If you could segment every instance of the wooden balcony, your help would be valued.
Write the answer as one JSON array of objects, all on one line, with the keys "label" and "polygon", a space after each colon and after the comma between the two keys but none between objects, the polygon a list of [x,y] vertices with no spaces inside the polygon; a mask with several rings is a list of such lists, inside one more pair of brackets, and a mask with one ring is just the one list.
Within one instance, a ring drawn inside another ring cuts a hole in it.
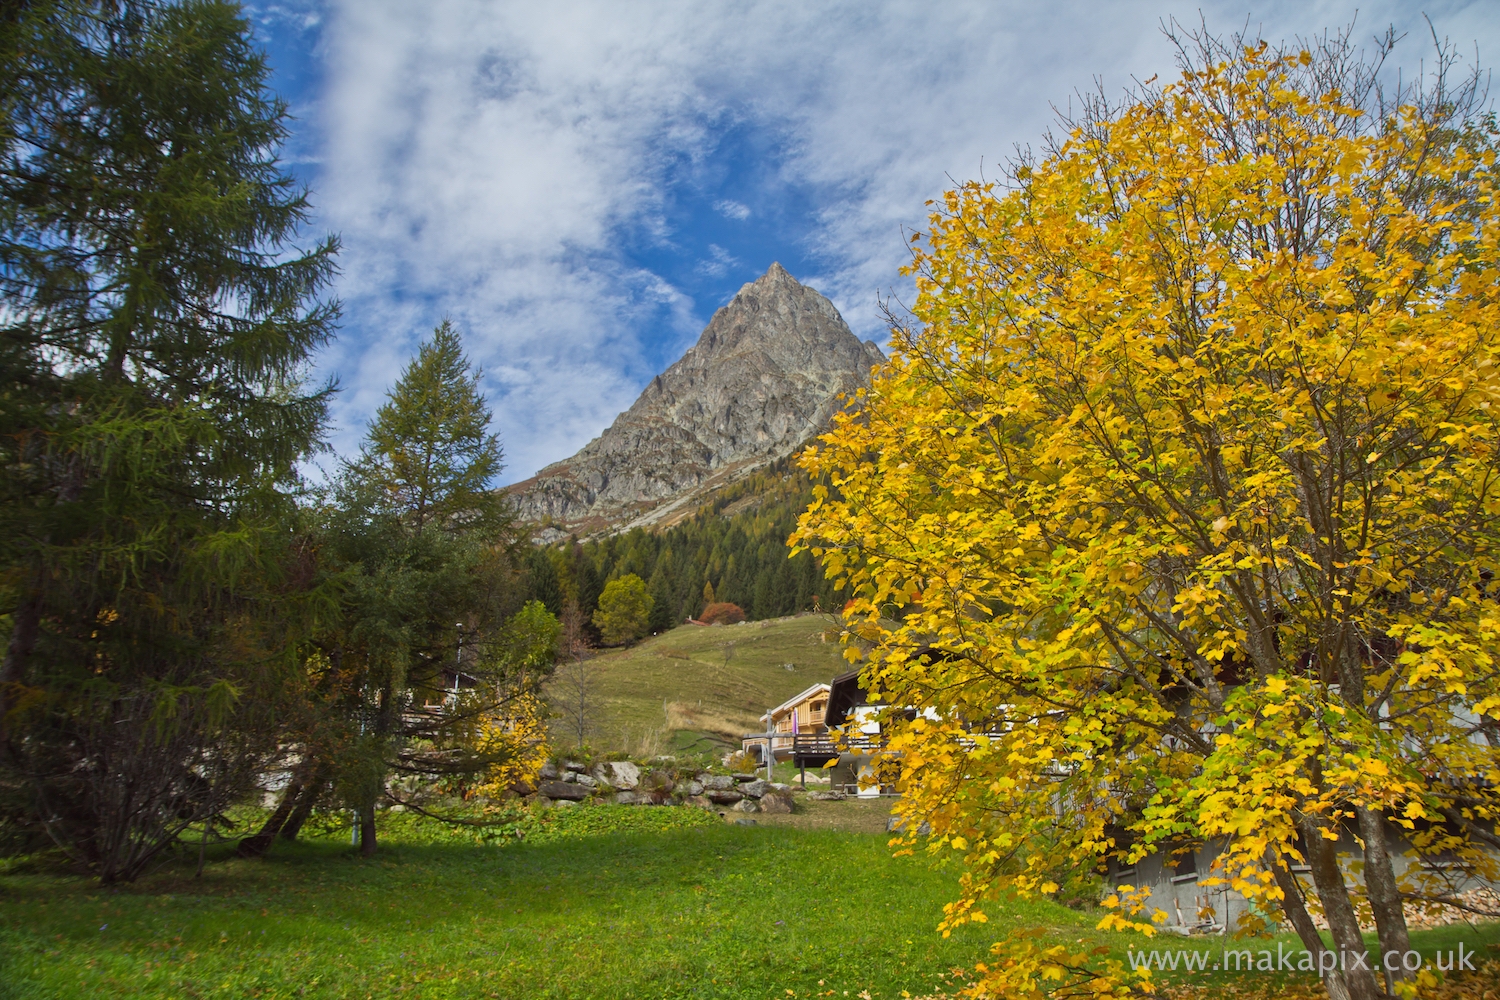
[{"label": "wooden balcony", "polygon": [[771,742],[773,752],[777,760],[791,760],[799,766],[813,766],[818,767],[847,753],[868,753],[879,747],[878,739],[863,734],[805,733],[786,733],[768,734],[745,734],[744,739],[745,744]]}]

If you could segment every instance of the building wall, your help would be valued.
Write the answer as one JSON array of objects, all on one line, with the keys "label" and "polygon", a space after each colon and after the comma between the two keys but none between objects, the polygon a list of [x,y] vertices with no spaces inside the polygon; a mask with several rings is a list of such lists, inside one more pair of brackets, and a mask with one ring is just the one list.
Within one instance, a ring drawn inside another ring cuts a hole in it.
[{"label": "building wall", "polygon": [[[795,731],[802,733],[812,733],[825,731],[824,720],[828,698],[827,692],[820,692],[773,716],[777,731],[792,732],[794,728],[793,716],[795,716]],[[819,711],[813,712],[814,704],[821,706]]]},{"label": "building wall", "polygon": [[[1194,875],[1186,875],[1181,860],[1162,853],[1150,855],[1136,865],[1134,871],[1120,871],[1112,861],[1108,877],[1109,888],[1116,891],[1119,886],[1149,887],[1151,891],[1145,912],[1147,916],[1158,908],[1168,914],[1167,929],[1185,932],[1205,922],[1197,916],[1200,908],[1212,909],[1211,921],[1232,931],[1250,906],[1245,898],[1225,885],[1202,885],[1201,880],[1211,877],[1210,869],[1222,846],[1210,844],[1192,855]],[[1363,861],[1363,850],[1351,833],[1345,832],[1337,846],[1349,884],[1357,882],[1350,870],[1350,864]],[[1399,878],[1410,866],[1421,863],[1408,844],[1393,836],[1390,846],[1395,872]],[[1455,877],[1453,891],[1466,891],[1483,885],[1478,880]],[[1312,894],[1310,877],[1302,868],[1297,872]],[[1271,918],[1280,917],[1279,909]]]}]

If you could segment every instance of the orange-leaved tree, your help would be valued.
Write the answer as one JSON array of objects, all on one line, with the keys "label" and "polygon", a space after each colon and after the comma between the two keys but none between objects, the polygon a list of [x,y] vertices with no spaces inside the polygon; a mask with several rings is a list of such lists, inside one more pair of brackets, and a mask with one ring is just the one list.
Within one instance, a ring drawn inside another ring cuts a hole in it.
[{"label": "orange-leaved tree", "polygon": [[[1500,679],[1491,653],[1500,627],[1500,465],[1496,360],[1500,342],[1500,208],[1495,204],[1494,135],[1469,77],[1455,83],[1446,51],[1437,76],[1393,94],[1379,88],[1379,66],[1329,35],[1302,51],[1186,34],[1181,78],[1165,86],[1149,81],[1118,106],[1093,100],[1045,155],[1014,164],[1003,184],[967,183],[947,193],[913,244],[918,300],[860,406],[802,458],[809,472],[828,479],[792,537],[855,587],[847,623],[869,642],[866,685],[892,705],[922,709],[893,719],[884,758],[905,794],[906,831],[930,823],[929,849],[962,852],[967,872],[943,928],[981,919],[986,898],[1096,892],[1107,862],[1205,847],[1216,859],[1212,876],[1296,929],[1331,996],[1368,1000],[1383,993],[1362,957],[1361,921],[1377,926],[1382,954],[1409,950],[1403,906],[1454,898],[1449,888],[1398,856],[1443,855],[1442,872],[1495,876]],[[1146,989],[1145,975],[1020,931],[1000,943],[974,986],[977,996]],[[1104,927],[1151,929],[1139,893],[1106,895]],[[1392,974],[1407,993],[1421,985],[1398,965]]]}]

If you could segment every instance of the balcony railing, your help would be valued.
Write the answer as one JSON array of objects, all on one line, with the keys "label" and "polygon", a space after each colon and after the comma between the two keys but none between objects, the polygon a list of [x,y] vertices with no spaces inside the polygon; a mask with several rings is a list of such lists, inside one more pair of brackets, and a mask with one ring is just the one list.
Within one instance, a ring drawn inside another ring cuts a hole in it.
[{"label": "balcony railing", "polygon": [[814,734],[798,733],[746,734],[743,739],[746,743],[770,741],[773,752],[778,759],[788,759],[800,757],[815,757],[834,758],[846,753],[860,753],[872,751],[881,745],[878,737],[859,733],[847,734],[825,733]]}]

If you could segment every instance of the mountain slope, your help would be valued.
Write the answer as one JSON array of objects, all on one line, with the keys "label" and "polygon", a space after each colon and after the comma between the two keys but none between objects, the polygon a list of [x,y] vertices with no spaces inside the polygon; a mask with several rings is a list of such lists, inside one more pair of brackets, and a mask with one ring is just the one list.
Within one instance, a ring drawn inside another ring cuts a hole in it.
[{"label": "mountain slope", "polygon": [[830,301],[773,264],[764,276],[746,285],[714,316],[694,346],[647,387],[633,405],[604,432],[576,454],[509,488],[522,520],[555,526],[558,534],[664,523],[675,513],[695,510],[707,493],[789,453],[824,427],[842,403],[839,397],[868,385],[870,368],[884,359],[875,343],[858,341]]}]

